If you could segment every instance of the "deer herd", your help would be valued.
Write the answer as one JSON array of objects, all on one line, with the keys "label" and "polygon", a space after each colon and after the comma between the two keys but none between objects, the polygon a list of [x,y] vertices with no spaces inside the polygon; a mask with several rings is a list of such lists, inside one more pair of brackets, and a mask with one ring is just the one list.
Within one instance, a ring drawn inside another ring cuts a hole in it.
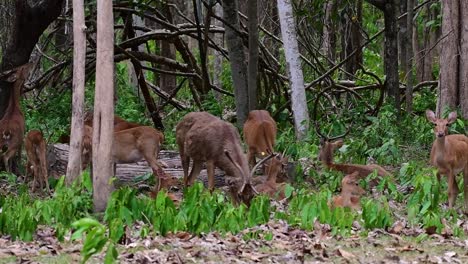
[{"label": "deer herd", "polygon": [[[266,110],[255,110],[250,112],[243,128],[243,137],[247,146],[247,154],[244,153],[240,136],[236,127],[206,112],[190,112],[176,125],[176,141],[180,154],[183,173],[183,182],[185,186],[192,185],[199,175],[205,163],[208,177],[208,188],[213,191],[215,180],[215,166],[224,171],[227,178],[233,179],[230,192],[234,202],[245,202],[247,205],[255,194],[262,193],[277,199],[283,199],[287,179],[285,169],[289,160],[282,154],[276,153],[274,148],[277,132],[276,122]],[[13,157],[20,153],[24,141],[27,157],[26,175],[33,175],[32,190],[35,191],[37,185],[49,191],[46,158],[46,142],[40,130],[30,130],[24,138],[25,128],[25,121],[19,105],[21,89],[29,73],[29,64],[1,74],[0,81],[11,85],[12,91],[5,114],[0,121],[0,156],[6,171],[11,172],[12,167],[11,162]],[[446,175],[448,179],[448,187],[449,207],[454,207],[459,190],[456,179],[457,173],[464,172],[464,206],[468,213],[468,137],[462,134],[448,135],[448,126],[456,121],[456,113],[452,111],[447,119],[437,119],[433,111],[427,110],[426,117],[434,126],[435,137],[430,155],[430,163],[437,168],[437,177],[440,182],[441,175]],[[114,122],[114,142],[112,156],[114,163],[133,163],[145,158],[152,170],[157,183],[156,190],[170,186],[176,182],[173,177],[165,173],[158,159],[158,154],[164,139],[163,133],[151,127],[129,122],[115,115]],[[341,194],[332,198],[331,206],[358,209],[360,205],[360,199],[366,192],[358,183],[375,171],[378,177],[370,182],[370,186],[376,185],[379,177],[391,176],[389,172],[377,164],[345,164],[335,163],[333,157],[334,151],[343,145],[343,141],[325,137],[319,133],[322,137],[318,158],[325,168],[341,172],[345,175],[341,183]],[[84,169],[91,163],[93,123],[92,113],[85,116],[85,131],[83,141],[82,161]],[[263,165],[263,176],[254,176],[255,171]],[[257,158],[262,159],[257,163]]]}]

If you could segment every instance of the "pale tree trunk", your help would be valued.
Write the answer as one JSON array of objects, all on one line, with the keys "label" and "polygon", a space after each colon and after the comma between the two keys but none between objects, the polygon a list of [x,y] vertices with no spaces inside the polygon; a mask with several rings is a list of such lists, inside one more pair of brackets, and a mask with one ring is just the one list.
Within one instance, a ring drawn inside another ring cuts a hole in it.
[{"label": "pale tree trunk", "polygon": [[439,97],[437,108],[437,113],[440,117],[441,112],[447,107],[453,110],[457,105],[458,98],[460,94],[458,89],[459,85],[458,75],[459,77],[459,55],[460,57],[458,46],[460,38],[459,23],[460,19],[459,8],[460,8],[458,0],[443,0],[442,3],[443,16],[442,21],[442,34],[443,36],[447,35],[441,42],[442,47],[440,57],[440,65],[443,65],[440,69],[439,90]]},{"label": "pale tree trunk", "polygon": [[[219,88],[223,88],[222,86],[222,82],[221,78],[223,70],[223,57],[220,51],[214,50],[213,73],[213,85]],[[213,38],[215,43],[220,47],[224,47],[224,36],[220,33],[215,33]],[[219,17],[223,17],[223,13],[222,6],[218,4],[214,8],[215,15]],[[217,100],[221,103],[222,99],[222,95],[219,91],[213,90],[214,93]],[[221,21],[214,19],[214,26],[219,27],[223,26]]]},{"label": "pale tree trunk", "polygon": [[259,42],[258,23],[258,0],[249,0],[248,3],[248,20],[249,40],[249,52],[248,75],[248,87],[249,107],[249,111],[256,109],[257,105],[257,83],[258,65],[259,51],[259,47],[258,40]]},{"label": "pale tree trunk", "polygon": [[238,126],[241,127],[247,118],[248,110],[248,95],[247,72],[244,50],[242,39],[231,27],[233,27],[239,30],[240,26],[238,11],[238,5],[237,0],[223,0],[223,12],[225,21],[230,25],[225,25],[225,33],[227,48],[229,53],[229,57],[231,68],[231,73],[233,81],[234,92],[236,104],[237,122]]},{"label": "pale tree trunk", "polygon": [[291,3],[291,0],[277,0],[281,30],[281,34],[284,45],[285,57],[287,64],[287,68],[290,80],[291,90],[291,101],[297,140],[303,140],[307,134],[308,128],[308,122],[309,118],[302,70],[299,55],[299,50],[297,38],[296,27],[293,15],[293,11]]},{"label": "pale tree trunk", "polygon": [[[170,74],[160,73],[160,86],[162,90],[170,94],[176,89],[176,76]],[[161,56],[174,60],[176,60],[176,55],[175,48],[173,44],[166,40],[161,40],[160,43],[161,52]],[[173,20],[169,5],[174,1],[170,1],[166,1],[164,5],[163,10],[165,15],[168,20],[168,22],[173,23]],[[161,65],[161,69],[166,70],[171,70],[171,68],[165,65]]]},{"label": "pale tree trunk", "polygon": [[[129,80],[134,90],[135,94],[139,95],[140,100],[144,98],[143,97],[139,91],[138,76],[137,78],[136,72],[131,61],[127,59],[127,67],[129,76]],[[140,16],[132,14],[132,22],[134,26],[139,26],[144,28],[145,24],[143,20]],[[138,51],[143,52],[145,52],[145,49],[143,45],[139,45],[138,47]],[[142,32],[139,30],[135,30],[135,36],[137,37],[142,35]],[[142,62],[143,65],[147,62]]]},{"label": "pale tree trunk", "polygon": [[111,180],[113,176],[113,170],[112,147],[114,138],[113,135],[113,122],[114,106],[113,102],[114,88],[114,29],[113,10],[112,1],[102,0],[97,0],[97,59],[96,76],[100,76],[96,80],[94,109],[93,132],[93,193],[94,211],[99,212],[104,211],[113,188]]},{"label": "pale tree trunk", "polygon": [[73,0],[73,39],[74,43],[73,48],[73,87],[72,110],[70,141],[70,153],[67,167],[66,180],[67,185],[69,185],[75,181],[81,173],[82,167],[81,157],[82,151],[82,145],[84,129],[83,119],[84,111],[85,72],[86,52],[86,43],[84,1],[82,0]]},{"label": "pale tree trunk", "polygon": [[406,37],[407,43],[406,48],[406,55],[407,57],[405,62],[407,71],[406,76],[406,92],[405,96],[406,102],[406,111],[408,114],[412,112],[413,88],[413,72],[412,68],[413,56],[413,49],[412,51],[413,45],[412,41],[413,31],[413,16],[414,0],[408,0],[407,7],[407,15],[406,20],[407,24],[406,26],[407,30]]}]

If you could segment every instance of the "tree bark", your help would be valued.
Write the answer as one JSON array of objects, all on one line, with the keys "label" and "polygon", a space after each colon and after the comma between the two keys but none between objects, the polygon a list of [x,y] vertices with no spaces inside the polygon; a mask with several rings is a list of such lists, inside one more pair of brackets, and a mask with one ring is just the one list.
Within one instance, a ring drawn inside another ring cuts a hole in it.
[{"label": "tree bark", "polygon": [[231,68],[231,73],[233,81],[234,91],[236,104],[237,122],[238,126],[241,127],[247,118],[248,110],[248,92],[247,73],[243,42],[241,38],[231,27],[234,27],[237,31],[240,28],[238,12],[238,0],[223,0],[223,10],[224,18],[229,25],[225,25],[227,50],[228,49]]},{"label": "tree bark", "polygon": [[321,49],[323,54],[327,57],[329,61],[334,62],[333,40],[335,37],[334,35],[335,29],[334,29],[332,17],[335,6],[336,5],[335,0],[328,0],[325,5],[325,14],[323,26],[322,44]]},{"label": "tree bark", "polygon": [[309,118],[303,76],[299,54],[299,50],[297,38],[296,27],[293,15],[293,11],[291,3],[291,0],[277,0],[280,22],[282,39],[284,44],[284,48],[291,88],[291,101],[297,140],[303,140],[307,134],[308,128],[308,122]]},{"label": "tree bark", "polygon": [[[15,12],[12,33],[5,50],[2,50],[2,61],[0,65],[0,72],[20,66],[27,63],[31,55],[31,53],[39,38],[47,27],[57,18],[61,10],[63,0],[45,0],[32,7],[29,5],[27,0],[17,0],[15,3]],[[0,82],[0,119],[3,117],[13,88],[11,83],[5,82]]]},{"label": "tree bark", "polygon": [[106,209],[108,200],[113,189],[113,184],[110,179],[113,177],[113,169],[112,148],[114,139],[113,134],[114,129],[113,124],[114,106],[113,102],[114,88],[114,26],[112,1],[102,0],[97,0],[97,59],[96,76],[100,76],[96,80],[93,126],[93,192],[94,211],[101,212]]},{"label": "tree bark", "polygon": [[249,111],[255,110],[257,106],[257,80],[258,70],[259,48],[259,42],[258,23],[258,0],[249,0],[248,3],[248,15],[249,45],[249,52],[248,75],[248,91]]},{"label": "tree bark", "polygon": [[[460,24],[459,28],[460,32],[460,56],[458,57],[460,60],[459,79],[460,99],[460,105],[463,116],[464,119],[468,119],[468,2],[464,0],[460,0]],[[468,212],[468,208],[465,208],[465,212]],[[468,185],[468,183],[466,182],[463,184]],[[467,194],[465,192],[465,197]],[[466,202],[466,196],[465,199]]]},{"label": "tree bark", "polygon": [[[177,85],[176,82],[176,76],[168,74],[160,73],[160,86],[162,90],[169,94],[171,94],[175,89]],[[170,42],[165,40],[161,40],[160,42],[161,56],[174,60],[176,60],[176,56],[175,49],[174,45]],[[172,2],[168,1],[164,5],[163,9],[167,19],[168,19],[168,22],[173,23],[173,19],[168,4]],[[165,65],[161,65],[161,70],[171,70],[171,68]]]},{"label": "tree bark", "polygon": [[73,79],[72,112],[70,141],[70,158],[67,166],[66,181],[67,185],[71,185],[78,177],[81,173],[82,169],[82,163],[81,159],[82,153],[82,145],[84,130],[84,102],[85,80],[86,48],[86,33],[84,4],[84,0],[73,0],[73,39],[74,43],[73,52]]},{"label": "tree bark", "polygon": [[460,57],[458,46],[460,38],[460,27],[459,0],[443,0],[442,3],[443,16],[442,21],[442,35],[446,36],[441,42],[442,47],[440,57],[440,65],[444,65],[440,69],[439,90],[440,88],[439,98],[437,108],[437,114],[440,116],[444,108],[454,109],[457,105],[459,96],[460,96],[458,88],[460,84],[458,79],[459,73],[459,55]]},{"label": "tree bark", "polygon": [[413,61],[413,45],[412,41],[413,31],[413,11],[415,3],[414,0],[408,0],[407,7],[407,17],[406,21],[407,25],[406,26],[407,30],[406,37],[407,42],[406,45],[406,55],[407,57],[405,62],[406,66],[407,73],[405,72],[407,77],[406,78],[406,92],[405,96],[406,102],[406,111],[409,115],[412,111],[413,91],[413,69],[412,65]]},{"label": "tree bark", "polygon": [[[214,50],[213,73],[213,85],[217,87],[222,88],[222,81],[221,79],[223,71],[223,57],[220,51]],[[219,47],[224,48],[224,36],[216,32],[214,36],[214,41]],[[214,9],[215,15],[219,17],[223,17],[223,11],[221,5],[215,5]],[[214,90],[215,97],[221,105],[222,99],[222,94],[219,92]],[[216,19],[213,26],[222,27],[222,22]]]}]

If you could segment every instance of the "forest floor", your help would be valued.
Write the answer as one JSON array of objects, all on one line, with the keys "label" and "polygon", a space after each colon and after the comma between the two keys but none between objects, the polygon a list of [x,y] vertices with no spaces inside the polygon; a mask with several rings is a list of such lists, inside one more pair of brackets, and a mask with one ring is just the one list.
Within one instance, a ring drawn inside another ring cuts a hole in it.
[{"label": "forest floor", "polygon": [[[128,231],[124,243],[118,247],[120,263],[250,263],[254,262],[267,263],[468,263],[468,240],[462,240],[455,238],[445,238],[439,235],[432,235],[420,242],[414,235],[404,235],[405,232],[420,232],[416,230],[402,230],[402,235],[392,234],[382,230],[375,230],[364,235],[355,234],[345,238],[338,236],[331,236],[329,227],[323,225],[310,232],[289,227],[286,223],[277,221],[246,230],[236,235],[229,234],[222,236],[216,233],[211,233],[197,237],[185,232],[165,236],[147,237],[143,239],[137,237],[138,227]],[[0,263],[77,263],[81,260],[80,251],[82,246],[80,243],[58,242],[51,229],[43,228],[37,234],[37,239],[33,242],[13,242],[4,237],[0,239]],[[91,258],[89,263],[102,263],[104,258],[104,252]]]}]

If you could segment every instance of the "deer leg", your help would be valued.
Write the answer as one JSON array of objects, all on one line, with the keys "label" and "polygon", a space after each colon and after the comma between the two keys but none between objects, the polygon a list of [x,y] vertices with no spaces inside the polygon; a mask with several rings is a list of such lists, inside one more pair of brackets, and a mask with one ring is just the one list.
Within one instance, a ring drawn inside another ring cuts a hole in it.
[{"label": "deer leg", "polygon": [[452,173],[454,172],[449,172],[448,177],[448,190],[449,208],[453,208],[453,206],[455,205],[457,194],[458,196],[458,187],[456,181],[456,175]]},{"label": "deer leg", "polygon": [[193,162],[193,166],[188,179],[187,181],[184,181],[185,186],[192,185],[194,185],[193,184],[195,180],[199,175],[202,168],[202,163],[203,162],[194,160]]},{"label": "deer leg", "polygon": [[184,176],[184,184],[186,184],[188,180],[189,173],[187,172],[189,171],[190,157],[185,155],[181,153],[181,160]]},{"label": "deer leg", "polygon": [[35,190],[37,181],[37,176],[36,172],[35,167],[34,165],[31,166],[32,168],[33,179],[32,184],[32,191],[34,194]]},{"label": "deer leg", "polygon": [[212,191],[214,190],[214,174],[215,168],[214,161],[212,160],[208,160],[206,164],[207,167],[208,183],[209,190]]}]

